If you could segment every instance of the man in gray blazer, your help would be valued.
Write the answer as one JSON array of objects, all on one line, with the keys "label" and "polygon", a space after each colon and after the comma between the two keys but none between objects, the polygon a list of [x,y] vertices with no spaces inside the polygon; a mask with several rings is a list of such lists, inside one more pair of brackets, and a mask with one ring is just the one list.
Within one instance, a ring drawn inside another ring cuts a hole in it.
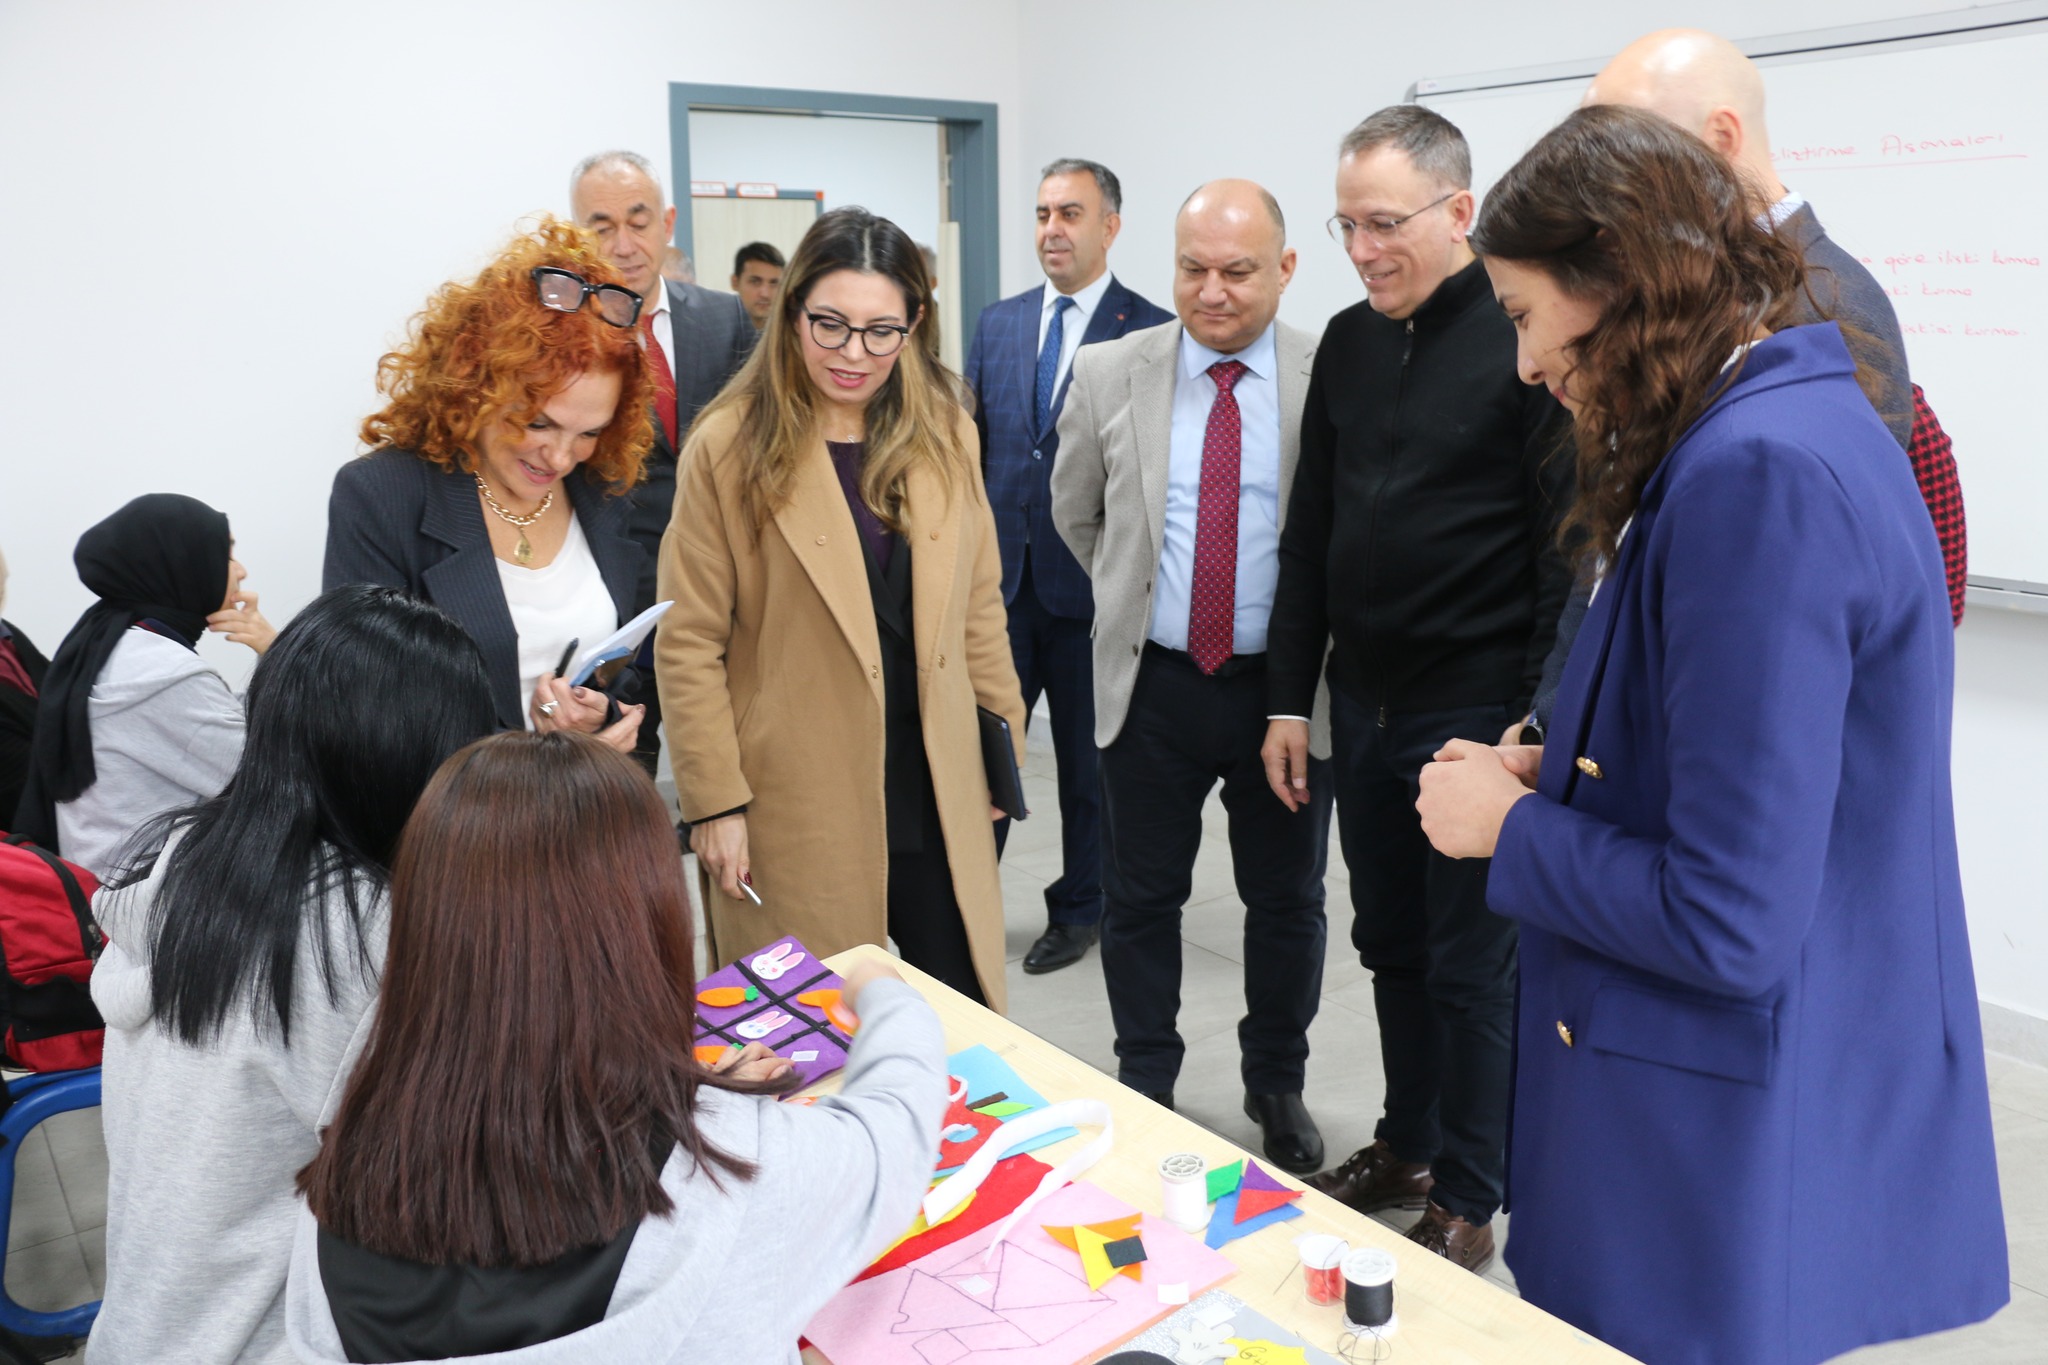
[{"label": "man in gray blazer", "polygon": [[[1180,320],[1079,350],[1058,429],[1062,452],[1051,478],[1053,522],[1094,584],[1095,740],[1101,751],[1104,909],[1100,944],[1122,1082],[1168,1105],[1185,1050],[1176,1026],[1181,974],[1180,924],[1201,836],[1204,799],[1220,779],[1239,895],[1245,906],[1245,1015],[1238,1028],[1246,1112],[1262,1126],[1267,1158],[1293,1173],[1318,1169],[1323,1141],[1302,1101],[1308,1030],[1320,996],[1325,940],[1324,881],[1331,802],[1328,782],[1311,782],[1312,799],[1292,812],[1266,788],[1259,750],[1266,729],[1265,636],[1278,570],[1278,537],[1295,465],[1315,340],[1276,321],[1278,303],[1296,264],[1277,201],[1255,183],[1225,179],[1197,189],[1176,218],[1175,306]],[[1328,755],[1325,701],[1315,704],[1316,755]]]},{"label": "man in gray blazer", "polygon": [[584,159],[571,176],[571,201],[574,220],[592,232],[629,287],[644,298],[639,324],[648,349],[661,357],[656,400],[656,449],[649,458],[643,483],[635,491],[630,533],[647,548],[643,605],[654,601],[654,568],[674,500],[676,459],[683,438],[696,415],[743,365],[758,335],[739,297],[693,284],[666,282],[661,274],[678,210],[667,203],[650,163],[634,152],[613,150]]}]

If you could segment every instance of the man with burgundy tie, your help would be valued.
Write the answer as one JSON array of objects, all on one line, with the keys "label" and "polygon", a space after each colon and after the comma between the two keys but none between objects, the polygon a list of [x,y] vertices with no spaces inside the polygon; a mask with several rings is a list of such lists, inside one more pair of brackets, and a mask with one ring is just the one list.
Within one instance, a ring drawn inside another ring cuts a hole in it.
[{"label": "man with burgundy tie", "polygon": [[[1320,998],[1325,939],[1323,882],[1332,796],[1326,779],[1295,810],[1272,799],[1258,753],[1266,726],[1266,634],[1315,341],[1275,319],[1295,262],[1277,201],[1255,183],[1223,179],[1196,190],[1176,218],[1175,303],[1180,320],[1079,351],[1058,428],[1062,455],[1052,474],[1053,521],[1095,587],[1094,691],[1103,798],[1104,902],[1100,949],[1122,1082],[1169,1106],[1185,1050],[1176,1026],[1182,967],[1181,919],[1202,834],[1203,802],[1220,779],[1244,928],[1245,1014],[1238,1029],[1246,1113],[1262,1126],[1267,1159],[1296,1174],[1320,1167],[1324,1143],[1302,1100],[1308,1030]],[[1327,753],[1323,704],[1314,704],[1317,753]]]},{"label": "man with burgundy tie", "polygon": [[607,257],[644,301],[639,323],[648,349],[661,359],[656,400],[657,447],[647,464],[646,480],[636,489],[632,533],[648,547],[647,599],[653,601],[653,565],[671,513],[679,442],[698,412],[742,366],[756,341],[756,332],[739,297],[697,285],[665,282],[661,273],[677,211],[665,198],[649,161],[634,152],[610,150],[580,162],[572,178],[571,199],[574,219],[594,234]]},{"label": "man with burgundy tie", "polygon": [[[1062,875],[1044,891],[1049,925],[1022,959],[1026,974],[1044,974],[1079,961],[1096,937],[1102,906],[1099,788],[1090,650],[1095,607],[1088,577],[1052,525],[1050,480],[1061,450],[1057,422],[1074,358],[1080,349],[1169,321],[1172,316],[1130,290],[1109,272],[1106,257],[1120,227],[1121,184],[1109,169],[1091,160],[1060,159],[1045,167],[1038,192],[1036,246],[1046,283],[992,304],[981,314],[964,370],[975,396],[984,477],[1002,552],[1004,594],[1013,656],[1028,714],[1042,692],[1048,700],[1058,783],[1063,860]],[[997,827],[999,851],[1007,831],[1007,821]]]},{"label": "man with burgundy tie", "polygon": [[[676,216],[676,206],[667,204],[650,162],[634,152],[613,149],[584,159],[571,175],[571,203],[574,220],[595,235],[603,252],[643,301],[639,324],[647,350],[657,357],[656,446],[646,462],[643,482],[633,490],[628,532],[647,549],[637,602],[643,607],[655,601],[655,573],[662,537],[672,516],[679,445],[696,415],[742,366],[758,336],[739,296],[664,279],[662,272]],[[651,765],[659,749],[659,704],[651,686],[639,696],[649,710],[641,728],[641,759]]]},{"label": "man with burgundy tie", "polygon": [[[1491,742],[1530,704],[1569,584],[1555,534],[1572,492],[1567,413],[1546,389],[1522,385],[1516,371],[1516,333],[1466,240],[1475,211],[1466,141],[1455,126],[1424,106],[1398,105],[1373,114],[1342,140],[1330,234],[1358,270],[1367,298],[1331,318],[1317,352],[1269,630],[1270,727],[1264,751],[1273,795],[1287,805],[1335,794],[1354,911],[1352,941],[1373,978],[1386,1105],[1373,1142],[1310,1183],[1363,1212],[1395,1207],[1424,1210],[1409,1238],[1476,1273],[1495,1253],[1490,1219],[1502,1203],[1516,944],[1515,925],[1487,908],[1485,862],[1447,859],[1430,848],[1415,807],[1419,770],[1451,738]],[[1327,676],[1335,749],[1327,778],[1316,774],[1302,712]]]}]

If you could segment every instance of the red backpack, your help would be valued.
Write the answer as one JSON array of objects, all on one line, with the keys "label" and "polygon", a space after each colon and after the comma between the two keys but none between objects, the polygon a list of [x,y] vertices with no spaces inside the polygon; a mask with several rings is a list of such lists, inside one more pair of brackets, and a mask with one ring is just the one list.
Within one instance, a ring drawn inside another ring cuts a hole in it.
[{"label": "red backpack", "polygon": [[101,1064],[105,1025],[89,993],[89,979],[105,942],[88,905],[100,885],[92,873],[32,844],[24,835],[13,835],[0,842],[0,960],[0,1026],[4,1026],[4,1050],[10,1063],[39,1073],[94,1067]]}]

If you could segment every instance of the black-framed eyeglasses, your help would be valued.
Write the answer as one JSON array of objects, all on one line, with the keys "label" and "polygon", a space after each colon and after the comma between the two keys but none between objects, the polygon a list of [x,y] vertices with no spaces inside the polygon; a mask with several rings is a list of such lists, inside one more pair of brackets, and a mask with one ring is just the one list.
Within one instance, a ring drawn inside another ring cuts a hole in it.
[{"label": "black-framed eyeglasses", "polygon": [[853,335],[860,335],[864,350],[872,357],[881,358],[897,353],[910,331],[908,327],[895,324],[875,324],[865,327],[855,327],[835,315],[806,312],[811,338],[823,349],[838,351],[845,347]]},{"label": "black-framed eyeglasses", "polygon": [[531,274],[539,301],[546,307],[558,311],[573,313],[581,309],[586,301],[595,300],[597,313],[603,321],[620,328],[632,327],[636,323],[643,304],[642,296],[621,286],[610,284],[592,284],[582,276],[566,269],[544,266],[532,268]]},{"label": "black-framed eyeglasses", "polygon": [[1348,249],[1355,234],[1361,232],[1381,247],[1389,246],[1398,236],[1403,225],[1415,217],[1447,202],[1461,192],[1455,190],[1410,213],[1399,217],[1380,215],[1369,216],[1362,223],[1337,214],[1327,221],[1326,228],[1333,240]]}]

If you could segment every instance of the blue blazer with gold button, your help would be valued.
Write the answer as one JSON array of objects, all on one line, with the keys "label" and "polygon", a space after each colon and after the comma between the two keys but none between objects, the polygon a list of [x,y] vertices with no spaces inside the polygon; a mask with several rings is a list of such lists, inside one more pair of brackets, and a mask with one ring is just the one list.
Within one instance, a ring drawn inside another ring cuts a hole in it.
[{"label": "blue blazer with gold button", "polygon": [[1751,348],[1735,379],[1656,470],[1569,659],[1551,724],[1538,793],[1512,807],[1490,868],[1489,901],[1522,926],[1507,1258],[1526,1298],[1644,1361],[1791,1365],[1982,1319],[2007,1301],[2008,1274],[1977,1003],[1959,878],[1950,785],[1953,638],[1938,543],[1906,460],[1858,387],[1839,330],[1831,323],[1786,330]]}]

